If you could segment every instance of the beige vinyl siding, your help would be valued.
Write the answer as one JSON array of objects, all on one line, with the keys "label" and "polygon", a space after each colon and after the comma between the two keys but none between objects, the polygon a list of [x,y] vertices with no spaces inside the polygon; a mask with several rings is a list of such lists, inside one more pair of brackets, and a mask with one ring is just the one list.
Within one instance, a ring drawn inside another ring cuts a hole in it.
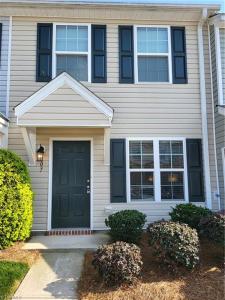
[{"label": "beige vinyl siding", "polygon": [[0,112],[5,115],[6,115],[7,95],[7,83],[8,63],[8,58],[9,38],[9,17],[0,17],[0,23],[2,23],[2,40],[1,49],[0,68]]},{"label": "beige vinyl siding", "polygon": [[30,124],[36,124],[40,126],[48,125],[49,126],[57,124],[62,124],[69,126],[73,122],[74,126],[79,126],[86,125],[87,123],[91,126],[97,126],[98,124],[107,125],[108,123],[108,118],[104,114],[99,112],[95,107],[86,100],[82,98],[79,94],[75,93],[69,86],[65,85],[58,89],[32,108],[21,117],[19,119],[19,125]]},{"label": "beige vinyl siding", "polygon": [[[199,84],[198,54],[197,39],[197,22],[184,21],[174,22],[171,14],[170,21],[148,19],[142,18],[142,14],[133,12],[130,19],[120,17],[119,9],[109,10],[107,14],[108,18],[95,19],[95,15],[91,9],[86,10],[85,18],[45,18],[35,17],[13,17],[12,49],[10,113],[11,122],[9,134],[9,147],[21,155],[24,159],[28,159],[20,131],[16,126],[13,108],[46,84],[35,82],[36,62],[36,28],[38,22],[62,22],[107,24],[107,71],[108,83],[102,84],[83,83],[114,109],[114,118],[112,123],[111,138],[140,137],[172,137],[201,138],[201,118]],[[188,75],[188,84],[175,85],[171,84],[119,84],[118,53],[118,24],[161,24],[186,27]],[[37,144],[42,143],[47,149],[43,171],[41,174],[38,167],[30,167],[33,185],[36,196],[35,203],[34,230],[46,230],[47,226],[48,161],[48,150],[49,138],[53,136],[61,137],[65,136],[70,137],[85,136],[94,137],[94,204],[93,208],[94,216],[94,229],[104,229],[104,220],[106,216],[105,207],[109,205],[116,209],[132,207],[143,211],[148,215],[148,222],[167,217],[173,203],[134,203],[110,205],[109,167],[104,165],[103,140],[104,142],[103,130],[85,129],[39,128],[37,132]],[[61,101],[66,101],[64,96]]]},{"label": "beige vinyl siding", "polygon": [[221,60],[221,64],[222,76],[222,80],[223,96],[223,101],[225,105],[225,28],[221,28],[219,29],[220,39],[220,44]]},{"label": "beige vinyl siding", "polygon": [[221,208],[225,208],[224,178],[223,173],[222,151],[221,150],[225,145],[225,117],[222,115],[218,113],[218,91],[217,78],[216,59],[215,38],[215,31],[214,26],[210,26],[210,35],[211,49],[212,71],[213,86],[214,108],[215,130],[216,147],[217,167],[218,171],[219,189]]}]

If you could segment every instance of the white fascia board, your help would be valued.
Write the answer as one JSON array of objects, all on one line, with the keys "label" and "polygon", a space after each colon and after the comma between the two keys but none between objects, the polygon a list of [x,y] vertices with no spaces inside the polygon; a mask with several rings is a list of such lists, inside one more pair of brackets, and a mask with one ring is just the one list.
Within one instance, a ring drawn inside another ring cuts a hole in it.
[{"label": "white fascia board", "polygon": [[91,92],[84,86],[77,81],[68,74],[64,72],[58,76],[50,82],[48,83],[38,91],[24,101],[15,108],[15,116],[20,117],[27,112],[33,107],[39,103],[48,96],[54,92],[59,88],[66,84],[86,100],[91,104],[96,107],[96,109],[102,113],[112,121],[113,115],[113,109],[105,103],[99,98]]},{"label": "white fascia board", "polygon": [[219,28],[225,28],[225,13],[220,13],[216,15],[209,19],[209,24]]},{"label": "white fascia board", "polygon": [[143,6],[156,6],[171,7],[200,8],[205,7],[215,9],[219,9],[222,5],[222,0],[214,0],[208,1],[208,0],[200,4],[198,0],[178,0],[180,1],[174,0],[139,0],[141,1],[135,0],[96,0],[90,1],[92,0],[19,0],[21,1],[15,0],[1,0],[2,3],[30,4],[59,4],[66,5],[77,4],[81,5],[85,4],[94,5],[125,5],[136,6],[134,5]]}]

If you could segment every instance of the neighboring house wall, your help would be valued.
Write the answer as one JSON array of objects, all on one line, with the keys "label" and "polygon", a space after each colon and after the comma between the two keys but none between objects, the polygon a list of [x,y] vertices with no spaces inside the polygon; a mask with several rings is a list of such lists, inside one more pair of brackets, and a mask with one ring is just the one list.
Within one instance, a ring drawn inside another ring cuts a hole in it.
[{"label": "neighboring house wall", "polygon": [[7,109],[6,107],[7,103],[7,82],[8,62],[8,58],[9,38],[9,17],[1,17],[0,15],[0,23],[2,23],[2,42],[1,51],[0,70],[0,112],[4,115],[6,115]]},{"label": "neighboring house wall", "polygon": [[[202,138],[198,55],[197,22],[189,21],[173,21],[174,14],[164,12],[163,17],[157,12],[153,21],[142,8],[135,11],[129,7],[126,11],[114,8],[99,12],[90,8],[75,9],[73,13],[78,15],[76,19],[33,17],[13,17],[12,38],[11,84],[10,97],[10,116],[11,124],[9,134],[9,148],[19,154],[27,161],[27,155],[20,129],[16,124],[13,108],[46,84],[35,81],[36,69],[36,46],[37,22],[66,22],[107,24],[107,84],[101,84],[85,83],[88,87],[114,109],[114,117],[111,132],[111,138],[144,137],[171,137]],[[131,25],[137,24],[156,25],[161,24],[186,27],[187,58],[188,84],[119,84],[118,27],[121,23]],[[93,212],[94,229],[104,229],[104,220],[107,215],[105,208],[110,205],[114,210],[126,208],[138,209],[146,213],[149,221],[166,218],[174,202],[165,202],[157,203],[153,202],[139,203],[110,204],[110,177],[109,166],[104,165],[103,129],[37,128],[37,144],[42,143],[46,148],[44,167],[41,174],[38,167],[30,167],[33,187],[36,196],[34,203],[34,230],[46,230],[48,213],[48,171],[49,137],[93,137],[94,145],[93,169],[94,173],[93,184],[94,189],[93,194],[94,199]],[[212,188],[215,189],[214,175],[215,167],[212,160],[211,167]],[[209,89],[207,106],[210,115],[211,98]],[[53,14],[53,10],[47,8],[41,12],[47,15]],[[61,15],[65,15],[69,10],[61,9]],[[205,41],[206,54],[208,55],[208,45]],[[33,9],[33,16],[38,15]],[[61,101],[66,100],[63,94]],[[210,141],[210,149],[212,149],[212,141]],[[207,77],[210,72],[207,68]],[[216,209],[216,203],[212,207]]]},{"label": "neighboring house wall", "polygon": [[222,83],[223,93],[224,105],[225,103],[225,28],[221,28],[219,29],[220,39],[220,46],[221,58],[221,62],[222,78]]},{"label": "neighboring house wall", "polygon": [[[214,104],[214,108],[215,128],[215,132],[217,161],[218,175],[219,185],[219,189],[221,208],[225,209],[224,208],[225,199],[224,186],[224,179],[223,166],[222,153],[221,149],[225,147],[225,119],[224,115],[218,113],[218,90],[217,79],[216,56],[215,33],[215,28],[213,24],[210,28],[211,53],[212,67],[213,90]],[[223,60],[222,65],[222,69],[225,73],[224,69],[225,63],[225,54],[222,54],[222,50],[221,52],[222,56],[224,60]],[[223,44],[225,40],[220,42]],[[225,52],[225,48],[223,51]]]}]

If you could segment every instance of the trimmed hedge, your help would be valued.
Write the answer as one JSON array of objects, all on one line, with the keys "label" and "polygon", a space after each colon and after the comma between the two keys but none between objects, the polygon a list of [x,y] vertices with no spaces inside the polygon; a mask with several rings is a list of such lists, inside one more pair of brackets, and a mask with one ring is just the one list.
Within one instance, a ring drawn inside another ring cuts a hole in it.
[{"label": "trimmed hedge", "polygon": [[141,237],[143,231],[143,227],[146,221],[146,216],[142,213],[136,210],[124,210],[113,214],[108,217],[105,221],[106,226],[110,228],[110,229],[109,233],[114,242],[115,241],[122,241],[130,243],[138,243]]},{"label": "trimmed hedge", "polygon": [[129,244],[124,242],[118,242],[111,244],[102,246],[98,248],[94,255],[93,264],[103,278],[106,284],[111,285],[119,285],[125,283],[132,283],[136,280],[139,275],[141,271],[142,265],[142,260],[139,247],[133,244]]},{"label": "trimmed hedge", "polygon": [[206,208],[197,206],[190,203],[188,204],[180,204],[173,208],[169,215],[170,215],[172,221],[177,222],[184,223],[188,225],[192,228],[199,230],[199,224],[202,217],[208,216],[212,214],[212,211]]},{"label": "trimmed hedge", "polygon": [[187,225],[173,222],[169,221],[159,221],[161,222],[156,222],[148,226],[148,231],[150,239],[149,242],[153,248],[155,256],[162,262],[173,268],[180,265],[190,269],[194,268],[199,261],[199,242],[198,235],[196,230],[191,228]]},{"label": "trimmed hedge", "polygon": [[0,148],[0,249],[3,249],[11,245],[16,241],[22,241],[29,237],[32,224],[32,207],[33,193],[31,189],[31,185],[28,170],[24,162],[14,153]]},{"label": "trimmed hedge", "polygon": [[220,244],[224,245],[225,243],[225,216],[217,213],[214,213],[214,214],[204,217],[201,219],[199,227],[200,231],[200,235],[213,241]]}]

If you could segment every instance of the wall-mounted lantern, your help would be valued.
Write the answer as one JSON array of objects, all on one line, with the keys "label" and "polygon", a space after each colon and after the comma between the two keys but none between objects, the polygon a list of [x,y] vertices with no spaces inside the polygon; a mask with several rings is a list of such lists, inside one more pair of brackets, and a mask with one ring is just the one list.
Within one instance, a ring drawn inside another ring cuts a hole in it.
[{"label": "wall-mounted lantern", "polygon": [[44,147],[40,144],[40,146],[37,151],[37,162],[41,163],[40,164],[40,171],[42,171],[43,167],[43,160],[45,151]]}]

